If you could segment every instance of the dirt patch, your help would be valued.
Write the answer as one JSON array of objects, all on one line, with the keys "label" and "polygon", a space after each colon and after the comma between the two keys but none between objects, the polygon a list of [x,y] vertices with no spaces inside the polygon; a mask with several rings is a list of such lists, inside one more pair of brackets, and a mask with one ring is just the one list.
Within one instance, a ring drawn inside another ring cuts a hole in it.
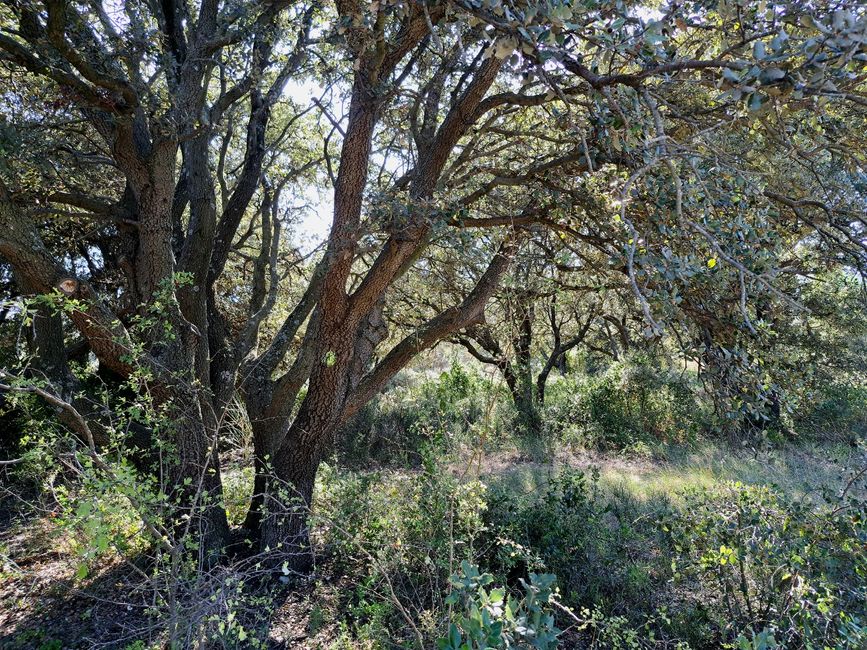
[{"label": "dirt patch", "polygon": [[8,518],[0,535],[3,565],[0,575],[0,647],[12,649],[36,648],[40,650],[94,647],[94,641],[129,616],[129,611],[119,611],[113,601],[118,597],[115,583],[118,564],[105,562],[96,576],[84,583],[76,580],[76,566],[63,551],[63,545],[52,526],[50,518],[42,517],[25,522],[18,518]]}]

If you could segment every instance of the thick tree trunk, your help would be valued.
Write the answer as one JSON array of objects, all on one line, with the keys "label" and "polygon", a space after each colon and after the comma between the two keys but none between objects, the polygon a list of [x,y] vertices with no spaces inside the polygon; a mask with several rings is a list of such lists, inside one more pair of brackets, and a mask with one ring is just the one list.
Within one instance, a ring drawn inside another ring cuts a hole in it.
[{"label": "thick tree trunk", "polygon": [[[392,233],[362,281],[350,295],[347,286],[360,241],[359,227],[370,162],[372,138],[384,97],[379,84],[424,35],[425,24],[419,21],[420,33],[403,33],[402,44],[394,54],[383,57],[379,47],[369,49],[355,31],[350,35],[359,56],[337,178],[334,189],[334,216],[325,257],[327,261],[317,308],[311,318],[316,322],[315,339],[310,341],[309,390],[291,427],[277,444],[273,458],[273,478],[258,481],[266,494],[259,523],[260,546],[293,569],[304,571],[312,561],[307,523],[318,465],[334,431],[365,404],[410,359],[448,335],[481,319],[484,306],[515,252],[515,242],[510,238],[505,242],[474,290],[462,304],[439,314],[393,348],[369,373],[364,370],[385,333],[380,312],[382,299],[389,286],[406,271],[427,242],[430,227],[423,215],[397,233]],[[474,111],[492,83],[502,62],[494,57],[481,64],[480,70],[448,113],[429,146],[422,151],[411,182],[410,195],[415,200],[429,198],[453,148],[472,123]],[[256,513],[250,514],[250,524],[256,524]]]},{"label": "thick tree trunk", "polygon": [[[308,572],[312,565],[313,556],[310,540],[308,519],[312,504],[315,481],[319,464],[334,426],[318,422],[310,410],[299,415],[289,432],[285,441],[274,458],[274,476],[270,477],[260,525],[260,550],[271,552],[279,565],[298,572]],[[329,401],[331,396],[321,395],[312,397],[314,402]]]},{"label": "thick tree trunk", "polygon": [[259,542],[261,537],[261,527],[263,515],[263,511],[274,470],[272,466],[275,456],[275,441],[280,440],[282,432],[286,425],[285,418],[268,417],[260,414],[251,418],[254,454],[254,483],[250,506],[247,512],[243,526],[252,541]]},{"label": "thick tree trunk", "polygon": [[[268,478],[269,470],[267,462],[260,456],[258,452],[254,452],[253,466],[254,470],[254,483],[250,503],[242,526],[250,541],[256,543],[260,542],[262,515],[266,492],[268,488]],[[254,450],[258,447],[254,443]]]},{"label": "thick tree trunk", "polygon": [[[77,383],[68,366],[61,316],[45,305],[40,305],[36,309],[27,331],[28,346],[33,357],[33,367],[43,378],[48,379],[63,399],[70,400]],[[37,289],[30,287],[25,281],[18,281],[24,294],[34,293]]]},{"label": "thick tree trunk", "polygon": [[[76,281],[73,296],[83,305],[69,313],[70,319],[86,338],[101,364],[125,377],[142,367],[150,369],[154,375],[149,382],[149,392],[160,412],[156,432],[162,444],[159,456],[166,462],[160,474],[165,477],[164,491],[180,504],[180,513],[170,513],[175,522],[167,521],[166,525],[178,534],[190,533],[199,537],[200,547],[208,561],[216,559],[225,540],[228,530],[222,499],[215,433],[217,422],[213,408],[208,402],[207,375],[200,371],[207,350],[202,351],[203,338],[181,314],[177,304],[170,300],[162,316],[172,323],[172,336],[167,340],[161,327],[148,332],[149,353],[130,361],[129,350],[135,348],[129,333],[98,299],[86,282]],[[65,275],[45,248],[29,215],[22,209],[0,196],[0,252],[10,261],[17,276],[32,291],[49,294]],[[162,281],[150,274],[146,283],[155,292],[142,296],[149,301],[155,299],[157,291],[171,291],[171,285],[161,287]],[[148,270],[163,275],[163,280],[171,280],[173,271],[152,263]],[[180,519],[185,513],[190,519]]]},{"label": "thick tree trunk", "polygon": [[167,415],[168,429],[163,439],[169,443],[162,457],[165,465],[162,472],[166,481],[164,492],[179,506],[173,514],[175,518],[174,529],[179,541],[191,533],[197,542],[205,564],[212,565],[218,560],[228,539],[229,528],[224,507],[215,420],[209,415],[212,411],[207,403],[207,396],[179,388],[166,397],[169,408]]},{"label": "thick tree trunk", "polygon": [[[539,403],[532,391],[532,381],[522,381],[519,389],[511,393],[518,419],[518,425],[522,434],[528,437],[535,437],[541,434],[542,430],[542,418],[539,409]],[[529,382],[529,391],[526,387]]]}]

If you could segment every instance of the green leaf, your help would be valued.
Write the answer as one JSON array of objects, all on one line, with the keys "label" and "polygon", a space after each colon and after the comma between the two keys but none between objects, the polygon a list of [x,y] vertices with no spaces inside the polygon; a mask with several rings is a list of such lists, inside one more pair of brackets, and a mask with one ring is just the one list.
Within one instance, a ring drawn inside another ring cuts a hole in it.
[{"label": "green leaf", "polygon": [[449,635],[449,641],[452,648],[459,648],[461,644],[461,634],[459,629],[453,622],[450,626]]},{"label": "green leaf", "polygon": [[765,58],[766,54],[766,49],[765,44],[761,41],[755,41],[753,48],[753,53],[755,58],[760,60]]},{"label": "green leaf", "polygon": [[759,93],[752,93],[749,97],[747,104],[749,111],[757,111],[761,109],[763,105],[765,97]]},{"label": "green leaf", "polygon": [[733,83],[739,83],[741,80],[740,76],[737,71],[730,68],[724,68],[722,72],[723,78]]},{"label": "green leaf", "polygon": [[759,81],[763,84],[770,84],[783,79],[786,75],[785,71],[784,71],[779,68],[773,67],[764,69],[759,75]]}]

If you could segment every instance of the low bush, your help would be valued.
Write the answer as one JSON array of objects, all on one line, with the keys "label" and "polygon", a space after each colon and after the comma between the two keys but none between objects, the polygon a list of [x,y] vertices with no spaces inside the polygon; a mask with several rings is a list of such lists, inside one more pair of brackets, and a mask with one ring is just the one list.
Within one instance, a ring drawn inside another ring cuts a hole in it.
[{"label": "low bush", "polygon": [[851,440],[860,436],[867,436],[867,386],[850,383],[831,383],[820,390],[798,408],[793,415],[793,427],[797,433],[808,437],[820,439],[840,439]]},{"label": "low bush", "polygon": [[694,590],[694,602],[706,608],[721,643],[734,641],[739,648],[867,648],[867,508],[856,498],[819,503],[793,499],[770,487],[729,483],[718,488],[687,491],[684,504],[663,524],[674,550],[672,566],[676,580]]},{"label": "low bush", "polygon": [[449,451],[462,447],[494,444],[511,436],[509,425],[512,419],[507,400],[500,398],[497,386],[474,370],[468,370],[455,361],[448,370],[436,377],[418,381],[405,378],[364,408],[337,436],[336,451],[340,464],[358,468],[374,463],[383,466],[419,466],[425,450]]},{"label": "low bush", "polygon": [[669,574],[667,565],[658,561],[657,551],[662,540],[653,527],[637,528],[634,520],[646,518],[649,506],[641,514],[625,495],[615,498],[603,496],[600,491],[597,472],[586,473],[575,470],[564,470],[541,489],[522,496],[511,490],[492,489],[485,518],[491,539],[485,559],[491,571],[506,576],[512,586],[531,572],[549,572],[556,575],[565,605],[576,607],[591,607],[601,603],[608,613],[624,613],[630,611],[637,619],[653,610],[653,603],[663,595],[665,582]]},{"label": "low bush", "polygon": [[639,451],[660,443],[680,443],[691,440],[700,434],[704,425],[703,410],[687,382],[677,375],[646,362],[634,361],[615,363],[599,374],[571,376],[553,384],[548,393],[544,417],[552,437],[583,447],[604,450],[624,450]]},{"label": "low bush", "polygon": [[323,468],[316,500],[319,540],[338,569],[355,587],[345,592],[342,607],[349,611],[356,634],[385,638],[404,638],[408,642],[414,634],[432,642],[444,626],[445,599],[448,594],[449,579],[463,560],[473,560],[483,524],[482,515],[486,507],[486,486],[478,481],[460,483],[427,456],[423,470],[403,474],[375,472],[355,473]]},{"label": "low bush", "polygon": [[556,627],[551,605],[556,577],[548,574],[538,575],[530,572],[527,581],[521,580],[523,591],[520,596],[515,597],[502,587],[485,588],[495,581],[491,574],[479,572],[478,568],[465,561],[461,565],[461,571],[450,577],[452,591],[446,601],[447,606],[458,606],[450,622],[448,634],[438,639],[438,650],[488,650],[494,648],[533,648],[544,650],[556,647],[559,631]]}]

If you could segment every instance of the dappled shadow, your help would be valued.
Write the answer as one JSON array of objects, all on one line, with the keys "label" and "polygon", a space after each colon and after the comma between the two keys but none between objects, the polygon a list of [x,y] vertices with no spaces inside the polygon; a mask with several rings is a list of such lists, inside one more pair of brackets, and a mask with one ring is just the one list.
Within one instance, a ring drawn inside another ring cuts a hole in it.
[{"label": "dappled shadow", "polygon": [[162,647],[166,641],[172,607],[176,610],[178,648],[201,644],[206,632],[216,632],[223,623],[230,630],[225,636],[230,646],[247,647],[254,638],[273,648],[327,647],[337,629],[318,619],[317,603],[324,598],[336,599],[336,581],[319,571],[309,576],[288,577],[254,570],[244,574],[245,565],[231,565],[212,571],[199,585],[181,585],[177,603],[162,602],[156,590],[152,558],[143,555],[128,561],[113,559],[94,571],[91,578],[80,578],[74,558],[59,542],[50,519],[11,515],[8,510],[0,516],[3,526],[0,539],[3,557],[9,556],[0,575],[0,648],[11,650],[49,650],[95,648],[116,649]]},{"label": "dappled shadow", "polygon": [[0,609],[4,612],[0,621],[0,648],[16,649],[35,648],[41,650],[66,648],[125,647],[141,636],[140,632],[148,627],[147,609],[149,605],[133,587],[134,581],[141,580],[130,566],[113,563],[84,585],[75,576],[74,569],[58,550],[16,559],[16,566],[5,574],[0,585]]},{"label": "dappled shadow", "polygon": [[515,438],[516,447],[520,461],[542,463],[547,462],[556,456],[556,444],[554,440],[548,436],[536,435],[520,435]]},{"label": "dappled shadow", "polygon": [[[637,499],[674,498],[683,489],[709,487],[725,481],[738,481],[747,484],[778,486],[785,493],[819,499],[826,492],[837,494],[855,470],[864,463],[857,449],[842,444],[788,445],[756,451],[737,445],[707,443],[680,447],[666,447],[660,456],[607,454],[585,450],[574,451],[564,448],[558,449],[542,460],[537,460],[526,450],[485,454],[471,474],[491,485],[524,493],[537,489],[565,468],[599,473],[599,486],[605,490],[628,494]],[[460,476],[465,469],[466,463],[454,462],[452,472]],[[853,485],[850,493],[864,496],[861,485]]]}]

